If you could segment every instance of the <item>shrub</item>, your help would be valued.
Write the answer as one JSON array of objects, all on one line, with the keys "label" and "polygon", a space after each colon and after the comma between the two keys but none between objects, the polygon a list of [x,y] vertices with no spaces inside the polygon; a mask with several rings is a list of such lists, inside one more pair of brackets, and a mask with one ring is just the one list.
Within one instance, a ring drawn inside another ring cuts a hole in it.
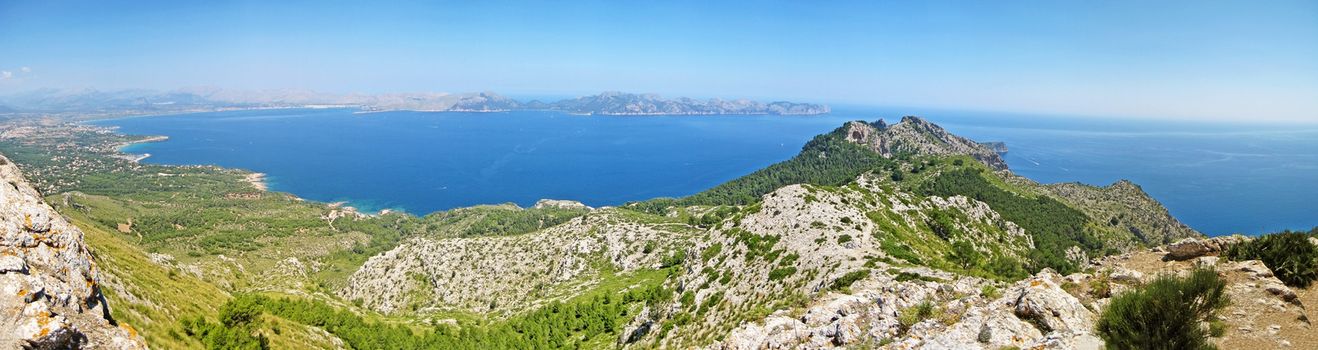
[{"label": "shrub", "polygon": [[934,304],[926,300],[918,304],[901,310],[898,317],[899,325],[903,331],[907,330],[916,324],[934,317],[937,310]]},{"label": "shrub", "polygon": [[1220,320],[1213,320],[1209,322],[1209,335],[1213,337],[1224,337],[1227,327],[1224,321]]},{"label": "shrub", "polygon": [[953,244],[952,251],[947,253],[947,259],[951,262],[964,269],[968,269],[979,265],[982,260],[982,254],[975,249],[973,245],[965,241],[959,241]]},{"label": "shrub", "polygon": [[866,269],[852,271],[840,277],[832,283],[831,288],[833,290],[840,290],[846,288],[848,288],[857,281],[870,275],[870,270]]},{"label": "shrub", "polygon": [[1226,254],[1229,259],[1236,260],[1260,260],[1273,271],[1276,276],[1287,285],[1306,289],[1318,276],[1318,248],[1308,240],[1309,235],[1299,232],[1285,231],[1283,232],[1261,236],[1251,241],[1234,245],[1227,249]]},{"label": "shrub", "polygon": [[787,267],[775,269],[770,272],[768,276],[769,280],[775,281],[783,279],[792,275],[796,273],[797,269],[794,267]]},{"label": "shrub", "polygon": [[1202,326],[1202,322],[1215,320],[1215,312],[1229,303],[1224,293],[1226,283],[1211,269],[1197,269],[1187,277],[1161,276],[1143,288],[1124,293],[1114,298],[1110,304],[1103,312],[1096,325],[1096,332],[1106,341],[1107,349],[1216,349],[1206,338],[1209,331]]},{"label": "shrub", "polygon": [[661,266],[664,268],[680,265],[685,261],[686,257],[686,252],[683,250],[676,250],[669,255],[665,257],[661,260]]}]

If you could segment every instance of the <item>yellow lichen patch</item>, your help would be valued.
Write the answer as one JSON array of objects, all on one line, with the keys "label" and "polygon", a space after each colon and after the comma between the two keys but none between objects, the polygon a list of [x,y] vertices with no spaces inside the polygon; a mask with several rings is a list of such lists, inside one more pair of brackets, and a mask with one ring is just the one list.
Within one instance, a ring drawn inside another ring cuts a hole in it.
[{"label": "yellow lichen patch", "polygon": [[131,337],[136,337],[139,335],[138,334],[134,327],[125,322],[121,322],[120,321],[119,326],[127,332],[130,336]]},{"label": "yellow lichen patch", "polygon": [[28,230],[33,230],[32,222],[30,214],[26,214],[24,215],[25,219],[25,228]]},{"label": "yellow lichen patch", "polygon": [[38,326],[44,329],[46,325],[50,322],[51,318],[49,317],[50,313],[47,311],[43,311],[42,313],[38,314],[36,319]]},{"label": "yellow lichen patch", "polygon": [[50,330],[43,327],[39,333],[38,337],[43,337],[49,334],[50,332]]},{"label": "yellow lichen patch", "polygon": [[17,292],[17,296],[19,297],[23,297],[27,295],[28,293],[28,292],[24,287]]},{"label": "yellow lichen patch", "polygon": [[1042,285],[1042,281],[1037,279],[1031,281],[1030,284],[1031,287],[1037,287],[1041,285]]}]

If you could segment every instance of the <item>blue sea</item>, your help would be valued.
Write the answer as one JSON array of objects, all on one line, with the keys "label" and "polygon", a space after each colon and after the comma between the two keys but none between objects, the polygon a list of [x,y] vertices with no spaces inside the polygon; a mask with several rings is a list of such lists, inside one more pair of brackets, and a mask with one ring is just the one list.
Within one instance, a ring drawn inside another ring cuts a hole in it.
[{"label": "blue sea", "polygon": [[1007,162],[1014,172],[1043,183],[1075,181],[1102,186],[1128,178],[1167,206],[1174,216],[1206,234],[1249,233],[1318,227],[1318,125],[1300,126],[1151,122],[1133,120],[1073,118],[908,108],[837,107],[832,114],[820,116],[585,116],[539,111],[494,113],[410,112],[355,113],[354,109],[297,109],[233,111],[116,119],[95,122],[133,135],[169,135],[169,141],[128,146],[124,152],[152,155],[143,162],[176,165],[209,164],[266,172],[271,189],[323,202],[345,201],[363,210],[397,209],[417,214],[479,204],[512,202],[526,207],[541,198],[574,199],[596,207],[656,197],[689,195],[794,156],[808,140],[852,120],[898,119],[905,114],[921,115],[958,134],[982,141],[1002,141],[1008,144]]}]

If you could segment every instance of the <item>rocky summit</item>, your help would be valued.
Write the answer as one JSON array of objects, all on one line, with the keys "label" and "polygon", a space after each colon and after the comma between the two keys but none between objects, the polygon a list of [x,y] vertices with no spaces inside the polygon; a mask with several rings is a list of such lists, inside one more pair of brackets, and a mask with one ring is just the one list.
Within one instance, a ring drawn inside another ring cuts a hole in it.
[{"label": "rocky summit", "polygon": [[76,348],[139,349],[146,347],[130,325],[117,322],[110,317],[109,305],[101,292],[97,267],[79,229],[66,221],[48,205],[28,183],[15,165],[6,158],[0,155],[0,177],[6,184],[0,187],[0,259],[0,348],[62,349]]},{"label": "rocky summit", "polygon": [[987,145],[954,135],[937,125],[915,116],[906,116],[898,123],[890,125],[883,120],[871,123],[857,121],[846,124],[846,137],[850,141],[867,146],[874,151],[887,157],[902,153],[910,153],[924,155],[968,155],[997,170],[1006,170],[1007,166],[998,153]]}]

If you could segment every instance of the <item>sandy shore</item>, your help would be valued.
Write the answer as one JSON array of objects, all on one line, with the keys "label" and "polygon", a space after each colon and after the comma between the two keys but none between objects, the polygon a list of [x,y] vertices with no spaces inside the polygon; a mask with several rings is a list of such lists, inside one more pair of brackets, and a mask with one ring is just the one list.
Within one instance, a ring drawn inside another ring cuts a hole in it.
[{"label": "sandy shore", "polygon": [[255,188],[261,191],[268,191],[268,186],[265,180],[266,174],[262,173],[251,173],[245,176],[244,180],[250,184]]},{"label": "sandy shore", "polygon": [[119,158],[128,160],[137,163],[151,156],[149,153],[139,154],[130,154],[122,151],[123,148],[136,144],[156,142],[161,142],[170,139],[166,136],[153,136],[138,140],[116,144],[113,148],[121,154],[114,156]]}]

